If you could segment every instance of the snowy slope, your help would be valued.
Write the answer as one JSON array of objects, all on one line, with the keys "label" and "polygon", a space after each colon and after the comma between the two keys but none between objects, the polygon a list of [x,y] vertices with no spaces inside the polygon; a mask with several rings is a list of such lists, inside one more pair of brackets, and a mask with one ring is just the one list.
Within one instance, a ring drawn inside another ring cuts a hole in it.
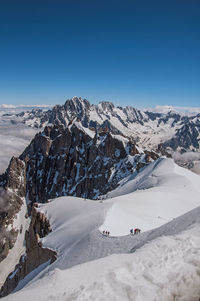
[{"label": "snowy slope", "polygon": [[121,185],[115,190],[107,194],[107,197],[114,197],[110,200],[107,201],[113,205],[108,212],[105,220],[103,224],[100,228],[101,231],[108,229],[112,236],[117,236],[129,234],[129,229],[134,228],[139,228],[143,231],[149,230],[160,226],[178,216],[183,214],[192,209],[200,205],[200,201],[199,197],[200,191],[200,177],[190,171],[180,167],[174,163],[172,159],[161,158],[153,162],[133,179],[131,179],[132,175],[121,181]]},{"label": "snowy slope", "polygon": [[[71,197],[63,197],[55,199],[49,203],[40,205],[40,209],[49,219],[53,229],[53,232],[41,240],[44,246],[55,250],[59,256],[59,265],[63,268],[68,268],[79,263],[106,256],[111,253],[121,253],[131,248],[132,241],[128,235],[131,228],[138,227],[142,230],[142,232],[156,228],[200,205],[199,195],[200,191],[199,184],[199,177],[191,172],[177,166],[172,159],[161,158],[151,164],[140,173],[136,179],[129,181],[118,189],[118,194],[121,189],[128,194],[102,201],[94,201]],[[102,232],[104,230],[109,230],[112,237],[117,237],[125,235],[124,240],[118,241],[118,246],[112,244],[110,239],[101,235],[98,229]],[[130,183],[133,190],[130,194],[126,187],[130,188]],[[134,191],[136,188],[141,190]],[[141,182],[138,188],[138,182]]]},{"label": "snowy slope", "polygon": [[[124,301],[128,300],[141,301],[147,300],[152,301],[172,301],[176,300],[189,301],[199,301],[200,289],[199,285],[200,277],[200,208],[197,208],[183,216],[156,230],[157,233],[153,240],[131,254],[112,255],[98,260],[79,265],[69,269],[63,269],[57,263],[53,270],[46,270],[46,274],[42,273],[25,288],[17,293],[6,297],[5,300],[16,301],[35,300],[36,295],[38,301],[53,300],[63,300],[67,301],[76,300],[82,301],[91,300],[111,300]],[[166,230],[171,236],[161,236]],[[146,243],[147,242],[153,230],[145,238]]]},{"label": "snowy slope", "polygon": [[[52,265],[41,267],[34,274],[40,273],[21,291],[9,296],[5,300],[33,300],[37,292],[37,300],[107,300],[130,300],[148,300],[159,300],[163,296],[162,300],[174,300],[175,296],[179,296],[181,300],[199,300],[194,298],[199,292],[195,283],[200,280],[199,271],[200,262],[198,260],[200,245],[200,207],[180,217],[176,217],[200,205],[199,194],[199,176],[177,166],[171,159],[162,158],[154,162],[138,174],[138,178],[133,180],[129,179],[112,193],[119,196],[102,201],[94,201],[71,197],[63,197],[52,200],[46,204],[40,204],[39,209],[49,218],[53,231],[46,237],[41,239],[43,246],[56,250],[58,258]],[[135,221],[137,227],[141,227],[143,231],[140,235],[128,236],[130,226],[134,226],[132,221]],[[104,230],[110,230],[112,237],[107,237],[98,232]],[[128,253],[132,250],[136,250],[141,247],[143,248],[135,253],[128,255],[107,255]],[[193,292],[194,299],[184,299],[184,296],[192,296]],[[170,233],[171,237],[160,237]],[[185,286],[190,289],[186,291]],[[164,224],[170,220],[169,224]],[[170,285],[166,287],[168,281]],[[184,233],[178,234],[184,230]]]},{"label": "snowy slope", "polygon": [[51,249],[54,249],[60,257],[59,259],[62,263],[63,268],[66,266],[71,265],[72,261],[67,259],[67,258],[71,252],[72,256],[77,251],[81,251],[76,247],[85,243],[88,235],[96,229],[98,229],[98,226],[102,223],[107,210],[108,206],[107,204],[102,204],[101,202],[84,199],[73,197],[60,197],[47,204],[40,205],[40,211],[44,213],[50,221],[50,223],[52,226],[53,232],[46,237],[42,239],[43,245]]}]

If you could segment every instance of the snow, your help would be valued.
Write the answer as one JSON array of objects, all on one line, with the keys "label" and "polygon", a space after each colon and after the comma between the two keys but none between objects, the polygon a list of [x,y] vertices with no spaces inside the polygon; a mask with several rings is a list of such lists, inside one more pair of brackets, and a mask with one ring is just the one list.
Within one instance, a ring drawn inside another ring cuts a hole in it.
[{"label": "snow", "polygon": [[[156,149],[159,144],[166,141],[174,136],[177,129],[179,129],[182,125],[182,121],[176,121],[174,127],[174,118],[172,117],[167,120],[163,121],[159,118],[157,118],[154,120],[149,119],[148,115],[144,112],[138,110],[131,107],[122,108],[118,107],[114,107],[111,103],[106,106],[105,109],[102,103],[96,105],[91,105],[89,110],[87,112],[89,120],[102,124],[105,120],[109,120],[112,126],[113,126],[121,132],[124,137],[132,138],[137,141],[137,145],[141,148],[150,149]],[[26,124],[32,127],[35,125],[40,125],[41,121],[41,117],[36,117],[34,118],[33,114],[30,112],[25,114],[21,121],[24,120]],[[181,108],[177,108],[176,109],[170,106],[165,107],[158,107],[154,109],[149,109],[149,112],[162,112],[163,118],[169,117],[168,113],[171,111],[175,113],[181,111]],[[83,130],[93,139],[95,132],[88,128],[86,128],[79,122],[74,122],[76,126]],[[195,112],[198,113],[199,108],[194,108],[194,111],[189,110],[193,108],[183,108],[183,112],[186,109],[187,115],[192,116],[191,112]],[[69,120],[68,120],[66,116],[66,111],[61,112],[63,118],[66,122],[67,125]],[[78,101],[82,105],[84,110],[86,109],[83,101],[80,97]],[[140,118],[140,114],[142,117],[142,123],[138,122],[137,119]],[[43,129],[48,123],[48,121],[43,124]],[[197,120],[194,116],[193,123]],[[68,115],[72,114],[69,110]],[[75,97],[74,99],[75,103],[77,100]],[[76,104],[76,108],[78,111],[78,107]],[[33,118],[34,119],[29,119],[29,117]],[[70,125],[69,128],[70,129],[72,125]],[[120,135],[118,135],[120,140]]]},{"label": "snow", "polygon": [[40,265],[26,276],[26,277],[19,282],[17,286],[14,290],[13,293],[18,291],[20,290],[27,284],[43,270],[50,264],[50,260],[48,260],[48,261]]},{"label": "snow", "polygon": [[[94,230],[98,224],[98,220],[102,221],[105,213],[105,208],[107,208],[107,205],[97,202],[89,200],[79,198],[71,197],[61,197],[47,204],[40,205],[40,211],[44,213],[50,221],[52,226],[53,232],[46,237],[42,239],[43,245],[51,249],[55,249],[58,254],[63,254],[69,251],[72,247],[77,245],[83,238],[87,234]],[[66,237],[68,239],[62,239]]]},{"label": "snow", "polygon": [[167,222],[179,216],[200,205],[200,201],[198,196],[200,193],[199,176],[186,169],[180,167],[175,164],[172,159],[160,158],[153,162],[135,177],[134,175],[122,180],[120,186],[106,195],[113,198],[107,201],[113,205],[109,210],[103,224],[100,228],[101,232],[106,229],[109,230],[112,236],[116,236],[127,235],[131,228],[138,228],[145,231],[158,227]]},{"label": "snow", "polygon": [[[94,201],[72,197],[63,197],[57,198],[45,204],[40,204],[38,209],[46,215],[50,222],[53,231],[48,236],[41,239],[43,246],[55,250],[58,257],[54,263],[46,267],[35,277],[20,291],[5,298],[5,300],[34,300],[37,295],[37,300],[121,300],[160,300],[168,301],[175,300],[198,300],[200,293],[199,283],[200,279],[200,207],[199,195],[200,191],[199,184],[199,176],[178,166],[171,159],[161,158],[152,163],[134,178],[129,177],[122,181],[120,187],[110,193],[111,198],[101,201]],[[141,234],[131,236],[128,231],[135,226],[142,229]],[[110,231],[110,236],[105,236],[100,233],[104,230]]]},{"label": "snow", "polygon": [[88,128],[84,127],[78,122],[74,122],[74,123],[77,127],[78,128],[82,131],[86,133],[84,134],[86,134],[92,138],[94,138],[95,134],[96,133]]},{"label": "snow", "polygon": [[[126,301],[130,300],[139,301],[149,300],[150,301],[199,300],[200,290],[199,284],[200,278],[200,234],[199,215],[200,209],[198,208],[189,213],[187,218],[191,222],[193,219],[193,224],[186,230],[172,236],[161,236],[145,245],[132,254],[116,254],[67,269],[62,270],[58,267],[53,270],[46,272],[41,278],[41,274],[26,287],[22,290],[5,298],[5,300],[17,300],[24,301],[28,299],[30,301],[35,300],[36,295],[38,301],[53,300],[79,300],[83,301],[90,300],[115,300]],[[184,219],[177,219],[178,224],[184,226]],[[174,221],[169,224],[170,229],[173,230],[174,225]]]},{"label": "snow", "polygon": [[124,137],[120,135],[116,135],[112,134],[112,137],[121,141],[121,143],[122,141],[125,148],[126,146],[126,145],[129,141],[129,139]]}]

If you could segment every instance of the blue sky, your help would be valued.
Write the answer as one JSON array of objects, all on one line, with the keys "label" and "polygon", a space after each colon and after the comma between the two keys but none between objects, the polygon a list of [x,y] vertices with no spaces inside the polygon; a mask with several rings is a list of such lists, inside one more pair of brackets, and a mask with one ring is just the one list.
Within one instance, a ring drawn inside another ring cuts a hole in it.
[{"label": "blue sky", "polygon": [[104,100],[112,101],[118,105],[131,105],[139,107],[162,105],[189,106],[200,106],[200,0],[194,0],[136,0],[98,0],[85,1],[81,0],[31,0],[27,1],[13,0],[0,1],[0,104],[6,103],[19,104],[50,104],[61,103],[75,95],[84,97],[95,103]]}]

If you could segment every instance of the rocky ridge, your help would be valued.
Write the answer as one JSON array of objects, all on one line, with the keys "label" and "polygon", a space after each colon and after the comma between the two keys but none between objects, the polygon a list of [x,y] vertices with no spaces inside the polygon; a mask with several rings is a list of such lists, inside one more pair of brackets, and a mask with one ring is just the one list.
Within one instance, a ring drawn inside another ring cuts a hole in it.
[{"label": "rocky ridge", "polygon": [[51,228],[49,222],[45,216],[41,212],[37,212],[36,207],[33,207],[30,226],[28,231],[26,231],[25,239],[26,247],[26,254],[22,255],[19,262],[15,267],[14,271],[9,274],[5,282],[0,291],[0,297],[6,296],[15,289],[19,282],[21,280],[32,271],[40,265],[47,262],[51,263],[56,260],[56,252],[53,251],[46,248],[43,248],[40,242],[40,238],[45,237],[50,231],[51,233]]},{"label": "rocky ridge", "polygon": [[0,218],[1,223],[0,224],[0,233],[4,235],[0,235],[0,263],[7,256],[9,251],[13,246],[17,237],[18,233],[20,229],[16,229],[13,225],[15,219],[18,213],[21,209],[22,204],[23,204],[26,192],[26,186],[25,163],[18,158],[13,157],[10,162],[9,166],[5,173],[0,178],[1,199]]},{"label": "rocky ridge", "polygon": [[0,238],[0,262],[8,255],[9,250],[13,247],[21,232],[22,223],[20,228],[14,226],[20,212],[25,203],[27,206],[25,217],[31,216],[31,221],[29,229],[25,236],[26,254],[21,257],[19,262],[7,279],[2,289],[2,296],[12,291],[19,281],[40,264],[54,258],[50,250],[45,250],[38,244],[39,240],[38,238],[50,231],[50,225],[44,218],[37,215],[34,205],[37,202],[45,202],[49,199],[60,196],[69,195],[86,198],[97,199],[104,195],[109,191],[117,187],[122,179],[130,174],[137,174],[137,172],[151,161],[157,159],[158,155],[153,152],[144,152],[139,149],[133,140],[120,135],[115,135],[111,133],[109,128],[105,127],[97,130],[81,127],[79,122],[73,120],[67,128],[62,125],[56,125],[46,126],[44,130],[36,135],[30,144],[24,151],[19,158],[13,157],[7,170],[0,178],[0,186],[2,190],[2,195],[7,196],[6,202],[8,206],[3,209],[0,213],[2,233],[8,233]]},{"label": "rocky ridge", "polygon": [[110,102],[102,102],[96,105],[90,104],[88,100],[76,97],[71,98],[73,99],[68,99],[64,105],[57,105],[51,110],[45,112],[40,110],[33,110],[30,112],[24,112],[18,115],[25,124],[34,127],[42,128],[50,124],[62,125],[65,127],[69,126],[73,121],[77,121],[83,127],[98,131],[104,128],[109,128],[110,132],[114,134],[120,134],[127,137],[132,137],[135,142],[141,147],[150,150],[160,148],[164,149],[167,147],[171,153],[176,150],[185,151],[190,150],[199,151],[200,143],[199,132],[200,134],[200,114],[193,116],[184,116],[174,112],[161,113],[157,113],[149,111],[141,111],[130,106],[124,107],[116,107]]},{"label": "rocky ridge", "polygon": [[51,198],[66,195],[71,195],[85,198],[96,199],[101,195],[103,195],[117,186],[120,180],[139,169],[139,165],[148,161],[151,157],[155,159],[158,157],[155,153],[151,152],[145,154],[139,150],[133,141],[121,136],[112,135],[108,129],[96,133],[90,130],[85,131],[75,122],[67,128],[60,126],[49,126],[36,136],[20,157],[20,158],[26,165],[26,198],[31,204],[35,202],[44,202]]}]

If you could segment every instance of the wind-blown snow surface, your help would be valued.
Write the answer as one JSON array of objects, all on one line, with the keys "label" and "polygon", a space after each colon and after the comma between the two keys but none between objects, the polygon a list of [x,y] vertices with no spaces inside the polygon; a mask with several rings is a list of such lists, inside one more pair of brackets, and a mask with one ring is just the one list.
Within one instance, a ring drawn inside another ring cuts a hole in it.
[{"label": "wind-blown snow surface", "polygon": [[[5,300],[35,301],[36,295],[38,301],[52,300],[57,300],[70,301],[74,300],[85,301],[92,300],[101,301],[105,300],[118,301],[126,301],[130,300],[139,301],[172,301],[176,300],[183,301],[198,301],[200,294],[200,223],[200,207],[158,229],[156,235],[160,237],[148,243],[134,253],[130,254],[112,255],[98,260],[85,263],[63,271],[58,265],[53,270],[49,271],[32,281],[27,287],[15,294],[8,296]],[[184,229],[186,224],[187,229],[181,233],[170,236],[161,236],[166,230],[171,234],[176,233],[177,229]],[[145,240],[148,241],[148,235]]]},{"label": "wind-blown snow surface", "polygon": [[[53,264],[47,267],[24,288],[20,291],[4,299],[9,300],[35,300],[36,295],[38,300],[156,300],[197,300],[200,295],[200,289],[199,285],[200,279],[200,207],[178,218],[174,218],[200,205],[199,194],[199,177],[191,172],[179,167],[170,159],[161,158],[144,169],[135,179],[127,178],[113,194],[117,196],[104,201],[93,201],[72,197],[63,197],[53,200],[46,204],[41,204],[39,208],[49,218],[53,231],[46,237],[42,239],[42,243],[46,247],[56,250],[58,258]],[[130,225],[139,227],[144,231],[139,235],[124,235],[129,233]],[[102,236],[99,230],[110,230],[111,237]],[[169,220],[172,220],[167,225],[163,224]],[[150,230],[160,225],[159,229]],[[127,255],[131,250],[136,252]]]},{"label": "wind-blown snow surface", "polygon": [[174,163],[172,159],[161,158],[152,163],[134,178],[131,176],[121,181],[121,185],[116,189],[106,195],[109,197],[114,197],[114,199],[108,201],[113,204],[109,211],[103,224],[100,229],[103,231],[104,229],[109,230],[112,236],[117,236],[129,234],[129,229],[134,228],[139,228],[143,231],[149,230],[160,226],[176,217],[181,215],[194,208],[200,205],[200,201],[199,197],[200,193],[200,177],[190,171],[180,167]]}]

